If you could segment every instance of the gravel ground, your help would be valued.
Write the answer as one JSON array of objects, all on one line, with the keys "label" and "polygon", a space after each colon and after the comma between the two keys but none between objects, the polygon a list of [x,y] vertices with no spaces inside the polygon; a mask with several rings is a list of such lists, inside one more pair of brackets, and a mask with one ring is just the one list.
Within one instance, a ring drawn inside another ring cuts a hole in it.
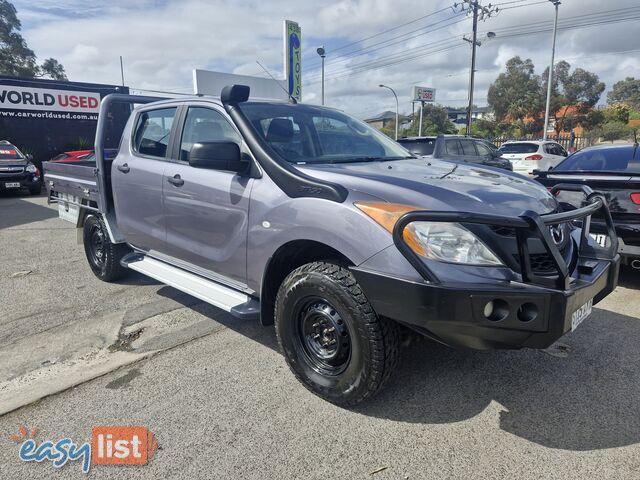
[{"label": "gravel ground", "polygon": [[[195,325],[211,323],[211,332],[167,349],[153,356],[0,417],[0,461],[2,478],[76,478],[84,476],[77,461],[55,471],[51,463],[23,463],[17,457],[18,445],[9,439],[22,425],[40,429],[39,440],[69,437],[80,443],[90,440],[93,425],[145,425],[155,434],[160,448],[148,466],[93,466],[90,475],[97,478],[332,478],[559,478],[640,478],[640,272],[625,270],[618,290],[599,305],[578,330],[547,351],[508,351],[484,353],[451,350],[422,339],[404,347],[402,365],[385,390],[368,404],[348,411],[318,399],[296,382],[278,351],[273,329],[233,319],[213,307],[181,298],[172,290],[135,275],[121,284],[102,284],[91,275],[72,229],[56,219],[44,198],[0,196],[0,301],[2,306],[0,350],[53,328],[117,310],[133,313],[148,310],[166,325],[187,321]],[[177,298],[181,304],[170,311],[156,307],[159,298]]]}]

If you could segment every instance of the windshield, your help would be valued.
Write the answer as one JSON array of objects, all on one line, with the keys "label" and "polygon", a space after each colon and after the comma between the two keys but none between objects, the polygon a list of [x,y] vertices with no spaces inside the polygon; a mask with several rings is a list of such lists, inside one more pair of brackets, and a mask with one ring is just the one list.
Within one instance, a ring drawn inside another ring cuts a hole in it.
[{"label": "windshield", "polygon": [[0,144],[0,160],[19,160],[25,158],[22,154],[17,148],[10,144]]},{"label": "windshield", "polygon": [[637,148],[631,146],[608,147],[588,148],[580,151],[572,155],[555,167],[553,171],[616,171],[634,173],[640,173],[640,158],[635,158]]},{"label": "windshield", "polygon": [[392,140],[363,122],[336,110],[309,105],[254,103],[242,103],[242,109],[258,133],[278,154],[290,163],[339,163],[363,161],[390,160],[413,158],[409,152]]},{"label": "windshield", "polygon": [[434,151],[436,139],[423,139],[419,140],[401,139],[397,141],[410,152],[417,155],[432,155]]},{"label": "windshield", "polygon": [[503,154],[523,154],[534,153],[538,151],[539,145],[532,143],[514,143],[510,144],[505,144],[500,147],[498,151]]}]

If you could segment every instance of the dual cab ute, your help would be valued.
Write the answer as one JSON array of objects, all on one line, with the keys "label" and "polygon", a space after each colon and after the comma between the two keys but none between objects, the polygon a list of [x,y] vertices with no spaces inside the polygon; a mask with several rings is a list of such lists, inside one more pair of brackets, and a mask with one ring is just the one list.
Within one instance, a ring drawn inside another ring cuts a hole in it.
[{"label": "dual cab ute", "polygon": [[[45,163],[46,185],[52,202],[59,202],[60,214],[80,228],[88,261],[97,278],[113,282],[132,268],[242,318],[274,325],[285,358],[296,377],[312,392],[339,405],[355,405],[373,396],[390,376],[399,356],[399,329],[407,327],[446,345],[478,349],[546,347],[584,320],[593,306],[615,288],[620,263],[614,246],[602,248],[572,222],[599,212],[610,220],[605,199],[579,186],[586,206],[569,212],[561,211],[554,195],[541,185],[511,173],[474,165],[419,158],[365,124],[335,109],[303,104],[249,100],[249,86],[235,85],[223,88],[220,98],[200,97],[163,100],[114,94],[106,97],[101,104],[93,162]],[[105,161],[103,135],[110,107],[119,102],[136,104],[124,129],[115,159]]]}]

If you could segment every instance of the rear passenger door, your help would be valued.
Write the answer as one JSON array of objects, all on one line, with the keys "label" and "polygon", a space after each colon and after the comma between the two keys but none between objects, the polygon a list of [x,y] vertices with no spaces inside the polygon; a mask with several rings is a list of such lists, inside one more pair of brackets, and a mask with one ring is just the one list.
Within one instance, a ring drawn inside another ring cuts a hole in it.
[{"label": "rear passenger door", "polygon": [[123,146],[112,164],[111,178],[114,195],[114,203],[119,228],[129,243],[145,251],[163,251],[165,247],[165,239],[166,231],[162,203],[163,175],[174,132],[174,121],[178,110],[178,106],[164,106],[153,108],[147,108],[137,113],[130,145],[126,148]]},{"label": "rear passenger door", "polygon": [[187,268],[236,287],[235,282],[246,283],[246,245],[249,195],[253,180],[234,172],[204,168],[197,168],[189,166],[189,155],[194,144],[201,142],[237,142],[243,150],[242,138],[223,111],[208,103],[185,106],[184,121],[177,136],[177,161],[167,164],[164,174],[164,208],[167,231],[167,254]]}]

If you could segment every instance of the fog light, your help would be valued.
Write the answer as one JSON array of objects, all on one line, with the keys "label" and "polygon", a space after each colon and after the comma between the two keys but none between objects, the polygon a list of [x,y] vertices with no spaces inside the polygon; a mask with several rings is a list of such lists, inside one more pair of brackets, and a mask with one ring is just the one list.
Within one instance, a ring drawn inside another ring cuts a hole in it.
[{"label": "fog light", "polygon": [[495,299],[488,302],[485,306],[483,311],[484,315],[488,320],[497,322],[503,320],[508,317],[509,313],[509,306],[507,302],[503,300],[499,299]]},{"label": "fog light", "polygon": [[532,321],[536,319],[538,314],[538,308],[536,304],[530,303],[523,303],[518,310],[517,315],[518,319],[523,322],[528,322]]}]

